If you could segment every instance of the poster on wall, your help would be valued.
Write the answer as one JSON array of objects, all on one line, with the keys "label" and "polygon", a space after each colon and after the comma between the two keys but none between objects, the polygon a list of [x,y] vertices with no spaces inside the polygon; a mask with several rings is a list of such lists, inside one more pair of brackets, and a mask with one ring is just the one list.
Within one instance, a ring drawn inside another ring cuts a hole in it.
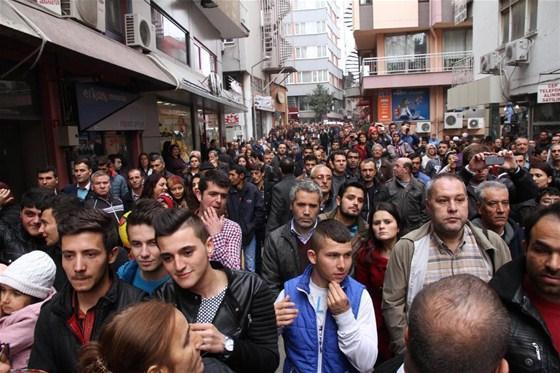
[{"label": "poster on wall", "polygon": [[378,121],[392,121],[391,108],[391,92],[388,90],[381,90],[378,96],[377,103]]},{"label": "poster on wall", "polygon": [[430,110],[429,89],[399,89],[397,90],[393,90],[392,95],[392,105],[393,121],[399,122],[411,120],[428,120],[430,117]]}]

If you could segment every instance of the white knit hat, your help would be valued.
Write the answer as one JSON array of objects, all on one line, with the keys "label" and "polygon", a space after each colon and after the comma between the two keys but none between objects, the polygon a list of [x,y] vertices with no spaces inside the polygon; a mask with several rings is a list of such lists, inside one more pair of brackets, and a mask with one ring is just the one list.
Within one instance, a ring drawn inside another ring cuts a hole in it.
[{"label": "white knit hat", "polygon": [[0,274],[0,283],[8,286],[24,294],[41,299],[46,298],[50,292],[54,282],[56,271],[56,266],[52,259],[45,252],[36,250],[23,255],[11,263],[4,272]]}]

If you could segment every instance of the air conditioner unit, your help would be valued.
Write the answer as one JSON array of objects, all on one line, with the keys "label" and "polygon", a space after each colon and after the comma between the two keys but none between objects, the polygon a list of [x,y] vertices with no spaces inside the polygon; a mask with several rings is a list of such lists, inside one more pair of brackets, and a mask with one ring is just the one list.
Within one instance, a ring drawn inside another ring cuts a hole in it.
[{"label": "air conditioner unit", "polygon": [[468,118],[467,121],[467,129],[472,130],[478,129],[482,129],[485,127],[485,123],[484,118],[480,117],[476,117],[478,118]]},{"label": "air conditioner unit", "polygon": [[416,125],[416,133],[430,133],[431,131],[431,122],[427,121],[422,121],[424,122],[417,122]]},{"label": "air conditioner unit", "polygon": [[446,112],[444,118],[444,129],[461,129],[463,126],[463,113],[461,112]]},{"label": "air conditioner unit", "polygon": [[507,65],[512,66],[516,66],[521,64],[525,64],[529,63],[529,39],[522,38],[507,44],[505,49],[504,56],[504,60]]},{"label": "air conditioner unit", "polygon": [[102,32],[105,32],[106,28],[105,11],[105,0],[60,0],[61,8],[61,12],[64,17],[72,18],[77,20]]},{"label": "air conditioner unit", "polygon": [[131,13],[129,14],[125,14],[125,35],[126,45],[132,47],[140,47],[145,52],[155,51],[156,47],[156,39],[155,26],[150,21],[135,13]]},{"label": "air conditioner unit", "polygon": [[499,56],[497,52],[492,52],[481,56],[480,61],[480,74],[499,74],[500,70],[499,65]]}]

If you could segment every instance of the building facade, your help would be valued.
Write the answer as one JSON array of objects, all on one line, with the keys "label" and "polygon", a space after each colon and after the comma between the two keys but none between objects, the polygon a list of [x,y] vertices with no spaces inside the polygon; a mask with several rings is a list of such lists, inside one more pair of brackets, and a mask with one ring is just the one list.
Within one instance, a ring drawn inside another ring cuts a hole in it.
[{"label": "building facade", "polygon": [[35,170],[48,164],[56,166],[61,184],[72,181],[71,171],[73,161],[82,156],[96,157],[103,154],[122,153],[129,166],[136,166],[137,155],[142,151],[161,151],[166,144],[177,143],[185,154],[194,149],[204,150],[213,138],[223,144],[225,137],[224,114],[248,112],[240,94],[222,88],[222,39],[247,37],[250,31],[242,21],[241,2],[228,0],[178,2],[170,0],[142,1],[99,0],[25,1],[0,0],[0,41],[3,53],[0,59],[2,105],[0,109],[0,180],[8,182],[17,195],[35,183]]},{"label": "building facade", "polygon": [[[416,128],[416,132],[426,136],[432,133],[455,135],[465,130],[459,125],[450,126],[447,111],[447,91],[454,83],[457,68],[468,75],[472,70],[472,22],[467,8],[457,8],[456,2],[439,0],[401,0],[397,1],[377,0],[353,0],[353,18],[354,36],[360,60],[361,74],[361,83],[360,118],[367,118],[371,122],[380,122],[384,123],[410,121]],[[475,128],[472,133],[483,133],[483,128]],[[484,115],[477,111],[466,115]]]},{"label": "building facade", "polygon": [[297,72],[290,75],[286,82],[288,89],[288,102],[290,113],[290,118],[303,122],[315,120],[315,114],[308,102],[308,98],[320,84],[327,89],[334,99],[331,111],[322,119],[335,120],[342,120],[344,116],[343,82],[342,59],[342,54],[340,46],[342,22],[342,1],[336,0],[292,0],[292,10],[284,22],[288,42],[293,46],[291,53],[295,59],[294,65]]},{"label": "building facade", "polygon": [[[474,75],[470,81],[466,81],[450,90],[448,94],[448,103],[451,108],[469,108],[479,105],[491,108],[492,136],[509,135],[513,136],[524,135],[532,136],[544,130],[552,133],[560,131],[560,66],[558,62],[560,58],[560,34],[557,30],[560,11],[560,2],[555,1],[521,0],[476,1],[467,3],[472,8],[473,26]],[[509,116],[507,112],[510,105],[513,110]]]}]

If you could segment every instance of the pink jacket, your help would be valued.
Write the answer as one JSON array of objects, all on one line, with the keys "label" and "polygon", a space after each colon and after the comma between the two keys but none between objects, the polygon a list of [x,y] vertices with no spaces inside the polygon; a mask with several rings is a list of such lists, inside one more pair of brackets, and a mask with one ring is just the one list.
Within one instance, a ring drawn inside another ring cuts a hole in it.
[{"label": "pink jacket", "polygon": [[47,301],[51,299],[56,292],[54,287],[49,296],[43,301],[29,305],[11,314],[0,318],[0,343],[9,343],[10,347],[11,369],[17,369],[26,368],[27,366],[34,340],[34,330],[42,305]]}]

